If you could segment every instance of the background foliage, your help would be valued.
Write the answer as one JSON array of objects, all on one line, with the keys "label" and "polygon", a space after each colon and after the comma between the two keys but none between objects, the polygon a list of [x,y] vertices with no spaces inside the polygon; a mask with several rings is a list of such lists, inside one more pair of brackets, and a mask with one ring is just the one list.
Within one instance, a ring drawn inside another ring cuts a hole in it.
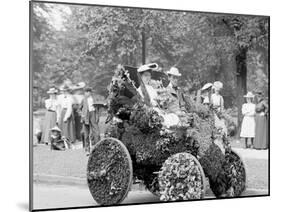
[{"label": "background foliage", "polygon": [[[172,66],[177,66],[183,74],[180,83],[185,90],[190,92],[200,88],[204,83],[219,80],[224,83],[223,95],[225,99],[226,107],[240,107],[242,103],[236,100],[249,90],[262,90],[267,94],[268,86],[268,17],[248,16],[227,15],[156,10],[149,10],[133,8],[100,7],[76,6],[39,3],[34,3],[32,27],[33,33],[33,51],[34,91],[35,107],[42,107],[42,98],[46,98],[46,90],[51,86],[59,86],[67,77],[74,82],[84,81],[95,89],[96,93],[107,97],[107,88],[117,64],[123,64],[135,66],[141,65],[142,59],[142,32],[145,32],[146,46],[146,62],[157,62],[165,72]],[[245,83],[241,86],[238,82],[240,71],[240,62],[246,61],[246,75],[241,75]],[[246,58],[236,58],[245,50]]]}]

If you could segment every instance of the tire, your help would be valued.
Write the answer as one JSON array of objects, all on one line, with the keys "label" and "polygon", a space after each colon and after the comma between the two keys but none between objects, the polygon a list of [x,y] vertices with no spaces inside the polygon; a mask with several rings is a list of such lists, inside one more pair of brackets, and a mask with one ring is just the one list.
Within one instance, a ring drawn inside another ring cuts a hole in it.
[{"label": "tire", "polygon": [[108,137],[103,139],[94,145],[88,160],[87,171],[87,179],[88,187],[92,196],[96,202],[100,205],[115,205],[120,203],[124,200],[127,195],[132,184],[133,171],[131,158],[129,153],[127,149],[123,143],[117,139]]}]

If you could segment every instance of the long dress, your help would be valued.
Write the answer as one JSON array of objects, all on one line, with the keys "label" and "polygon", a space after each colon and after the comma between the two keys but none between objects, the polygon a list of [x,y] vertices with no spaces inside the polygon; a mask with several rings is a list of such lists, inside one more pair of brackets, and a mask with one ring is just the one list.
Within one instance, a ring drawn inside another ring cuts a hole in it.
[{"label": "long dress", "polygon": [[78,140],[82,140],[82,136],[81,131],[82,133],[82,127],[81,116],[79,112],[79,107],[82,101],[84,96],[83,95],[75,94],[73,96],[74,101],[73,104],[73,109],[75,124],[75,129],[76,139]]},{"label": "long dress", "polygon": [[268,105],[266,101],[265,100],[261,100],[256,106],[256,115],[255,120],[256,122],[255,133],[254,148],[257,149],[267,149],[268,147],[269,134],[268,129],[268,120],[267,116],[268,110]]},{"label": "long dress", "polygon": [[224,102],[223,97],[219,94],[215,94],[215,93],[211,95],[211,103],[215,111],[214,116],[215,127],[218,129],[221,129],[224,134],[227,135],[227,129],[225,121],[225,119],[218,116],[218,114],[223,112],[224,108]]},{"label": "long dress", "polygon": [[240,137],[247,138],[254,138],[255,136],[255,104],[251,103],[244,103],[242,107],[242,113],[244,116],[241,127],[241,130]]},{"label": "long dress", "polygon": [[60,99],[61,103],[60,101],[61,110],[60,114],[59,127],[60,127],[62,132],[62,136],[64,136],[72,143],[74,143],[76,140],[75,122],[74,118],[73,107],[73,99],[71,95],[67,95]]},{"label": "long dress", "polygon": [[46,100],[45,101],[45,106],[47,110],[46,110],[43,127],[42,141],[45,143],[50,143],[51,138],[50,137],[50,129],[56,126],[57,119],[58,107],[59,107],[57,99],[48,99]]}]

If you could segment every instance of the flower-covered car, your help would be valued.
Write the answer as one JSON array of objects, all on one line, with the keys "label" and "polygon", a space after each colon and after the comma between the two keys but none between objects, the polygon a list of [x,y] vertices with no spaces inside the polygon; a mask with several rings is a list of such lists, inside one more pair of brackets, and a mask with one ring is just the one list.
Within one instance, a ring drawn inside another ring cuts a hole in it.
[{"label": "flower-covered car", "polygon": [[[181,125],[167,127],[163,125],[163,119],[156,110],[146,105],[137,91],[142,82],[134,67],[118,66],[109,88],[107,128],[104,138],[93,147],[88,162],[87,175],[88,185],[91,193],[96,202],[102,205],[108,205],[117,204],[123,201],[135,179],[142,181],[148,190],[159,197],[163,201],[177,201],[203,198],[208,185],[216,197],[233,197],[241,195],[246,186],[246,174],[244,165],[239,155],[232,150],[226,136],[220,133],[214,126],[212,111],[188,98],[186,104],[186,111],[183,116]],[[159,105],[164,109],[169,100],[163,91],[163,95],[159,94]],[[160,74],[160,76],[154,82],[166,80],[164,75]]]}]

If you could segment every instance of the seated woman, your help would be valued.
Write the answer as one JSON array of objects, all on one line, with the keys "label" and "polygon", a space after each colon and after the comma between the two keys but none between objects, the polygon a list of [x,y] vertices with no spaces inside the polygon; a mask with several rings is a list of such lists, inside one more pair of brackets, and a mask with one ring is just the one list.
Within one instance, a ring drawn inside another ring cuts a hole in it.
[{"label": "seated woman", "polygon": [[144,101],[148,106],[152,106],[154,110],[158,112],[163,118],[164,119],[163,124],[164,126],[168,127],[176,125],[178,125],[180,121],[178,116],[174,113],[166,112],[162,110],[158,102],[159,98],[159,95],[157,89],[153,88],[151,84],[151,72],[157,69],[158,67],[157,63],[154,63],[150,64],[142,65],[138,70],[139,75],[140,74],[142,81],[141,85],[140,86],[137,90],[140,94]]}]

